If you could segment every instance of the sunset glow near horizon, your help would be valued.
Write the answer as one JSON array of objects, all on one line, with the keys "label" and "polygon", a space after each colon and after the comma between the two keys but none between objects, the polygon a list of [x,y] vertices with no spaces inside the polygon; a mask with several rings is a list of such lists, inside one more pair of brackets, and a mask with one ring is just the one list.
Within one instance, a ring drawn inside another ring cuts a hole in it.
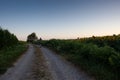
[{"label": "sunset glow near horizon", "polygon": [[7,29],[12,33],[13,33],[17,36],[19,40],[26,40],[27,36],[33,32],[34,32],[38,35],[37,36],[42,38],[43,39],[50,39],[54,38],[59,39],[75,39],[78,37],[89,37],[93,35],[96,36],[103,36],[107,35],[120,34],[120,1],[118,0],[0,0],[0,25],[3,29]]}]

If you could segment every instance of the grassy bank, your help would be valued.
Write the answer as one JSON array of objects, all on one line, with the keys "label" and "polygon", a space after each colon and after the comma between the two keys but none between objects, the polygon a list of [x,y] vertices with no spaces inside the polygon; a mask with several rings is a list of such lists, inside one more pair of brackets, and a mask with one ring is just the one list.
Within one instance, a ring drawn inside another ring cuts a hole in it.
[{"label": "grassy bank", "polygon": [[[42,45],[47,46],[50,48],[51,48],[64,57],[69,61],[73,63],[74,64],[87,72],[91,75],[95,77],[96,79],[97,80],[120,80],[120,52],[115,49],[115,48],[108,45],[100,46],[97,45],[93,43],[87,43],[74,40],[56,40],[52,39],[54,40],[45,41],[41,42]],[[116,45],[118,45],[117,43]]]},{"label": "grassy bank", "polygon": [[7,69],[8,68],[12,66],[13,65],[13,61],[14,63],[18,58],[19,56],[23,54],[23,53],[27,48],[27,47],[26,43],[22,42],[19,42],[19,43],[15,45],[10,47],[11,46],[1,49],[0,52],[0,74],[4,73]]}]

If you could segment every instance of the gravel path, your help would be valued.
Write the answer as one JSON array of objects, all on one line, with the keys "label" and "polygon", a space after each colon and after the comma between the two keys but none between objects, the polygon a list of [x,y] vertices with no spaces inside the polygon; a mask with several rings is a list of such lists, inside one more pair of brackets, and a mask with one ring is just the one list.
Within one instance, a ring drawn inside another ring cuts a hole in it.
[{"label": "gravel path", "polygon": [[55,54],[55,53],[50,50],[46,48],[42,47],[41,50],[47,62],[48,66],[49,69],[54,80],[94,80],[89,77],[88,78],[88,74],[87,76],[84,72],[80,72],[73,66],[68,62],[63,59],[59,56]]}]

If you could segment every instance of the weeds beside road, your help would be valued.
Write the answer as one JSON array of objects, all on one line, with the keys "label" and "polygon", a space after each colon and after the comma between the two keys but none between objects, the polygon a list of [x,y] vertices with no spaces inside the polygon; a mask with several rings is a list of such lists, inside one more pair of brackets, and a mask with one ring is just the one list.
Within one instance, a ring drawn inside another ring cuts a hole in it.
[{"label": "weeds beside road", "polygon": [[8,68],[11,66],[13,66],[13,63],[17,60],[19,56],[23,54],[23,53],[27,48],[27,47],[26,43],[20,42],[19,43],[13,46],[5,48],[1,50],[0,51],[0,74],[4,73],[7,69]]}]

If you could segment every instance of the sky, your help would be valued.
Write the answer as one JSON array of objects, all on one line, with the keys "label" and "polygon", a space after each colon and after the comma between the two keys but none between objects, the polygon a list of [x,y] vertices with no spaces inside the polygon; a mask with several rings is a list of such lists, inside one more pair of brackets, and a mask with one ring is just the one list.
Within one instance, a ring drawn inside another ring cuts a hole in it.
[{"label": "sky", "polygon": [[75,39],[78,37],[90,37],[94,35],[95,36],[102,36],[107,35],[120,34],[120,0],[0,0],[0,25],[3,29],[7,29],[12,33],[13,33],[17,36],[19,40],[26,40],[28,35],[32,33],[33,32],[35,32],[39,39],[40,37],[43,39],[50,39],[54,38],[59,39]]}]

